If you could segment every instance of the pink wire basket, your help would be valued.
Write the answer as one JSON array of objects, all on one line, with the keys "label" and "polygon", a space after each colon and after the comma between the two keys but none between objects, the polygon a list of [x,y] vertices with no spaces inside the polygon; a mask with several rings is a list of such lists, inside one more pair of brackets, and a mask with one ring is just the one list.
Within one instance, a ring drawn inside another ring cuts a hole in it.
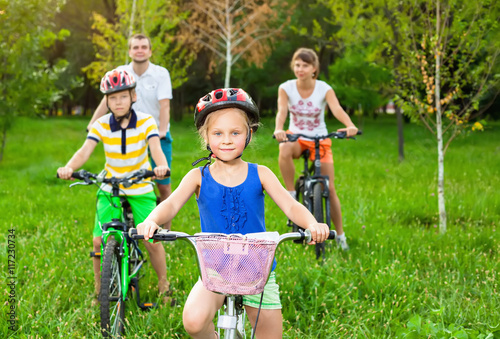
[{"label": "pink wire basket", "polygon": [[201,274],[203,283],[206,289],[211,291],[228,295],[252,295],[262,293],[266,284],[274,258],[277,242],[270,240],[248,238],[240,235],[230,235],[226,236],[214,235],[196,237],[196,246]]}]

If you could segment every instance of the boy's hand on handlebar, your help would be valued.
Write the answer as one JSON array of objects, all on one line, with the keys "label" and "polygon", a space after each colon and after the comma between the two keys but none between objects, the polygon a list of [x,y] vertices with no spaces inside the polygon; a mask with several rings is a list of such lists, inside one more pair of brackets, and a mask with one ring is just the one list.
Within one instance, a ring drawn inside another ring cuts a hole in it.
[{"label": "boy's hand on handlebar", "polygon": [[328,239],[330,232],[329,226],[323,223],[314,223],[316,224],[312,224],[307,228],[311,231],[312,240],[309,244],[321,243]]},{"label": "boy's hand on handlebar", "polygon": [[279,142],[283,142],[288,140],[286,132],[283,130],[275,130],[274,133],[274,135],[277,141]]},{"label": "boy's hand on handlebar", "polygon": [[154,234],[156,230],[160,228],[155,222],[147,220],[145,220],[145,221],[137,225],[137,234],[140,235],[144,235],[144,238],[146,241],[153,237]]},{"label": "boy's hand on handlebar", "polygon": [[352,137],[357,135],[358,129],[355,125],[344,128],[338,129],[337,132],[345,132],[347,137]]},{"label": "boy's hand on handlebar", "polygon": [[59,177],[60,178],[66,180],[70,180],[72,179],[73,169],[70,167],[64,166],[66,167],[62,167],[58,168],[57,173]]},{"label": "boy's hand on handlebar", "polygon": [[156,177],[161,179],[165,177],[168,171],[170,170],[168,166],[158,166],[154,168],[155,175]]}]

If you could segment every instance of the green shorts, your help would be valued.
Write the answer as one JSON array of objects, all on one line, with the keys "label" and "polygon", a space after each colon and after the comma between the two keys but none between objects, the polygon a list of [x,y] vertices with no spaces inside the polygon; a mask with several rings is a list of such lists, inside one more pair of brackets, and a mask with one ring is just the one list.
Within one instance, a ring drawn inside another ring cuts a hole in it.
[{"label": "green shorts", "polygon": [[[93,237],[100,237],[102,234],[102,224],[109,222],[114,218],[121,219],[122,209],[114,207],[110,202],[112,197],[109,193],[99,190],[97,194],[97,205],[95,221],[95,225],[93,233]],[[148,193],[140,195],[130,195],[126,197],[131,206],[134,219],[136,225],[144,221],[146,218],[156,206],[156,196],[153,191]],[[120,198],[114,198],[114,200],[118,200]]]},{"label": "green shorts", "polygon": [[[275,272],[271,272],[267,283],[264,288],[264,292],[261,309],[281,309],[282,307],[280,300],[279,286],[276,282]],[[255,308],[259,308],[261,296],[261,293],[256,295],[243,295],[243,305]]]},{"label": "green shorts", "polygon": [[[162,150],[166,157],[169,168],[171,168],[172,156],[172,143],[173,139],[171,136],[170,131],[168,131],[164,139],[160,139],[160,142]],[[156,183],[165,185],[170,184],[170,177],[167,178],[159,180],[155,180]],[[150,159],[150,161],[153,169],[157,166],[149,153]]]}]

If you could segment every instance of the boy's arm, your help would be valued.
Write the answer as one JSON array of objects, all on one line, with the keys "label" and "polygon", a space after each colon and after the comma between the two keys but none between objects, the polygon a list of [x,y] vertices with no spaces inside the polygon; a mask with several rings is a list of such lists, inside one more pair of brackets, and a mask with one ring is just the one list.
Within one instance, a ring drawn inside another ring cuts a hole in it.
[{"label": "boy's arm", "polygon": [[328,238],[329,233],[329,229],[326,224],[318,223],[314,217],[307,208],[295,200],[286,190],[281,184],[275,174],[271,170],[264,166],[259,165],[258,170],[259,176],[264,190],[268,193],[271,198],[286,215],[291,220],[296,224],[305,229],[310,229],[314,242],[322,242]]},{"label": "boy's arm", "polygon": [[146,240],[153,236],[155,230],[159,228],[159,225],[167,223],[173,219],[180,209],[194,193],[198,194],[201,183],[201,175],[200,170],[196,168],[186,174],[175,191],[165,200],[156,207],[145,220],[144,222],[137,225],[138,234],[143,234]]},{"label": "boy's arm", "polygon": [[166,158],[161,148],[160,139],[156,136],[154,136],[149,139],[149,146],[152,157],[156,165],[154,172],[157,177],[164,177],[169,169],[168,163]]},{"label": "boy's arm", "polygon": [[83,166],[88,159],[94,150],[97,143],[95,140],[90,139],[86,139],[86,140],[82,146],[73,156],[65,166],[66,167],[60,167],[57,171],[60,178],[67,180],[71,179],[71,176],[73,172]]},{"label": "boy's arm", "polygon": [[340,131],[345,131],[348,137],[356,135],[358,130],[352,121],[349,116],[344,110],[340,104],[332,88],[326,92],[326,100],[330,109],[335,117],[343,124],[347,127],[337,130]]},{"label": "boy's arm", "polygon": [[288,109],[288,96],[283,88],[280,88],[278,94],[278,110],[277,115],[275,121],[275,128],[274,135],[278,141],[283,141],[287,140],[286,133],[284,130],[284,125],[286,121],[287,117]]},{"label": "boy's arm", "polygon": [[104,115],[108,112],[108,109],[106,103],[106,96],[105,98],[104,96],[99,105],[96,109],[87,127],[87,131],[91,131],[90,130],[94,122],[98,119]]}]

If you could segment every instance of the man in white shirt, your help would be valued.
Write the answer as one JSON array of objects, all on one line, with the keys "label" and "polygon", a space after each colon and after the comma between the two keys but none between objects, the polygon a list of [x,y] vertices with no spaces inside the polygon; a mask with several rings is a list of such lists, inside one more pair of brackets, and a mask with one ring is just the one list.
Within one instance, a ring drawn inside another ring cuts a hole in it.
[{"label": "man in white shirt", "polygon": [[[146,36],[142,34],[136,34],[129,39],[129,55],[133,61],[130,64],[117,67],[132,73],[137,82],[136,93],[137,91],[137,100],[132,107],[135,111],[142,112],[151,115],[155,118],[158,127],[161,144],[162,149],[167,159],[169,167],[171,168],[172,152],[172,138],[169,131],[170,125],[170,99],[172,99],[172,87],[169,73],[166,68],[153,64],[149,60],[152,54],[152,48],[150,39]],[[156,180],[160,195],[161,201],[165,200],[171,193],[170,177],[162,180]],[[108,106],[104,97],[96,110],[88,126],[88,128],[100,117],[108,112]],[[157,166],[152,161],[153,168]],[[165,226],[170,228],[170,224]]]}]

